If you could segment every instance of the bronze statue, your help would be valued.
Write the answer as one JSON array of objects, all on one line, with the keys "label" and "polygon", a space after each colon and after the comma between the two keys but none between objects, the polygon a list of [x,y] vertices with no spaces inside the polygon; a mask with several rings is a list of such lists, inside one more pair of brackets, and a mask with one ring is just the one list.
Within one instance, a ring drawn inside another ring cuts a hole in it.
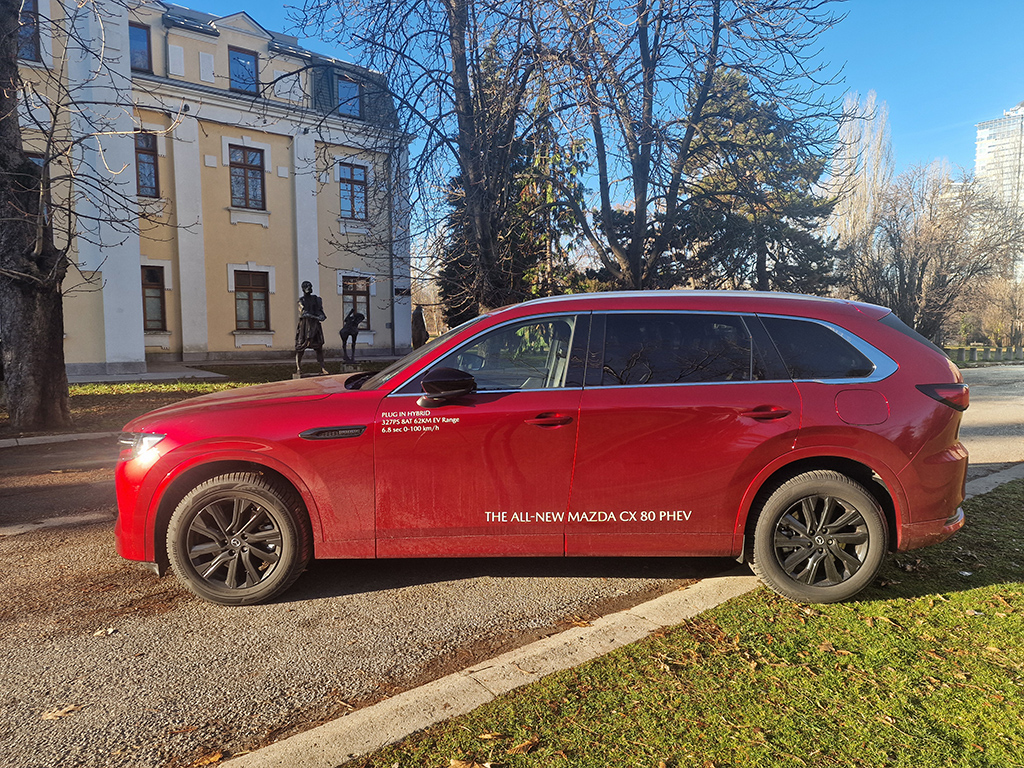
[{"label": "bronze statue", "polygon": [[301,285],[303,296],[298,300],[299,318],[296,334],[295,348],[296,368],[297,373],[301,374],[301,362],[305,349],[311,348],[315,351],[317,361],[320,366],[322,376],[328,373],[324,365],[324,355],[323,351],[324,339],[321,323],[326,320],[321,298],[312,293],[312,283],[304,280]]},{"label": "bronze statue", "polygon": [[411,322],[411,339],[413,349],[417,349],[425,344],[429,338],[424,319],[422,306],[417,305],[412,315]]},{"label": "bronze statue", "polygon": [[[360,324],[364,321],[365,316],[354,308],[346,315],[344,323],[339,332],[342,342],[342,351],[343,359],[348,362],[354,362],[356,342]],[[346,346],[349,338],[351,338],[352,350],[351,356],[349,356]]]}]

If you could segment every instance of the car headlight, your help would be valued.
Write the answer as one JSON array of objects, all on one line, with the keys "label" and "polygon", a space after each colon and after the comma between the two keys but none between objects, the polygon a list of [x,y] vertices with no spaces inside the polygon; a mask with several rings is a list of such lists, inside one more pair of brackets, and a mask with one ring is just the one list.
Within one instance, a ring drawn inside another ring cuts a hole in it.
[{"label": "car headlight", "polygon": [[166,436],[162,434],[144,433],[122,433],[119,439],[120,453],[119,460],[126,461],[130,461],[135,459],[156,446],[159,442],[163,440]]}]

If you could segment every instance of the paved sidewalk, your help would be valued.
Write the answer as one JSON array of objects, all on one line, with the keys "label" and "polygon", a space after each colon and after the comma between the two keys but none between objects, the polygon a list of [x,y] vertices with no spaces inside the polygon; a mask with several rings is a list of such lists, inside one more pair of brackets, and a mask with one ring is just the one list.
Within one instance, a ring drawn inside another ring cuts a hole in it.
[{"label": "paved sidewalk", "polygon": [[120,433],[116,432],[102,432],[100,433],[67,433],[47,435],[40,435],[25,437],[0,439],[0,449],[15,447],[88,440],[104,439],[117,437]]},{"label": "paved sidewalk", "polygon": [[[728,573],[708,579],[630,609],[600,618],[587,628],[574,628],[541,640],[273,744],[226,761],[234,768],[334,768],[352,759],[386,746],[432,725],[469,712],[510,691],[554,673],[568,669],[639,640],[662,627],[677,624],[755,588],[760,582],[743,566]],[[968,483],[966,499],[986,493],[1005,483],[1024,478],[1024,463]]]}]

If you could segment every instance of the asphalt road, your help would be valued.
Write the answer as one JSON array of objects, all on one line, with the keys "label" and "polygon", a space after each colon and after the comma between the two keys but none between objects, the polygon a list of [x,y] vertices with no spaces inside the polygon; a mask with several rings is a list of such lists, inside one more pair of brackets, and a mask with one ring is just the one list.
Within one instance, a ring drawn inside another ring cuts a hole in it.
[{"label": "asphalt road", "polygon": [[[0,449],[0,703],[0,754],[3,764],[31,768],[38,766],[186,766],[219,752],[227,756],[302,729],[565,626],[644,599],[734,565],[731,560],[452,560],[316,563],[279,602],[264,606],[225,608],[204,603],[179,586],[173,577],[161,579],[117,557],[112,542],[114,442],[107,440]],[[1024,460],[1024,366],[967,370],[973,398],[961,431],[972,456],[972,478]]]},{"label": "asphalt road", "polygon": [[961,437],[970,454],[969,480],[1024,461],[1024,365],[1007,365],[963,370],[964,379],[970,386],[970,406],[964,414],[961,427]]}]

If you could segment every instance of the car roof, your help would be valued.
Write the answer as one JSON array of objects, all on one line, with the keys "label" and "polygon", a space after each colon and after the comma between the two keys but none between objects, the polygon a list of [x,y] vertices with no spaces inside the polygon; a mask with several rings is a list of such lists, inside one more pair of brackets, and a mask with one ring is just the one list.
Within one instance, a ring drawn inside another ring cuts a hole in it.
[{"label": "car roof", "polygon": [[701,290],[657,290],[653,291],[629,291],[575,294],[541,298],[496,310],[491,314],[514,316],[542,311],[649,310],[689,310],[777,314],[825,318],[836,315],[863,314],[875,320],[891,312],[888,308],[851,300],[780,292]]}]

